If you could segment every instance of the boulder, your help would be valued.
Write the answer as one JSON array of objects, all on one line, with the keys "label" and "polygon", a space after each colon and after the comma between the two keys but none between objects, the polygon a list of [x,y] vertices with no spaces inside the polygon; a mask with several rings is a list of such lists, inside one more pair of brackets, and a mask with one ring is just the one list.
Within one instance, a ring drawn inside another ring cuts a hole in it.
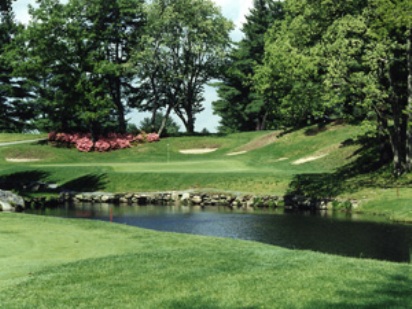
[{"label": "boulder", "polygon": [[192,197],[191,201],[195,204],[200,204],[203,200],[201,196],[197,195],[196,195]]},{"label": "boulder", "polygon": [[21,197],[9,191],[6,191],[0,190],[0,210],[3,211],[20,211],[24,209],[25,205],[24,199]]}]

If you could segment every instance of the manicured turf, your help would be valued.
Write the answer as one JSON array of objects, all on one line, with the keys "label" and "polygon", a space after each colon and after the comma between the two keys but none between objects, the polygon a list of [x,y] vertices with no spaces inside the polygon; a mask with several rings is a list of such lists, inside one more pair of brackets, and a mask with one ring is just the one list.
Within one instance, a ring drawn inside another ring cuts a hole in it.
[{"label": "manicured turf", "polygon": [[7,133],[0,133],[0,143],[16,142],[19,141],[33,140],[45,138],[47,138],[47,134],[27,134]]},{"label": "manicured turf", "polygon": [[[0,183],[47,182],[55,182],[60,186],[59,190],[125,192],[201,189],[208,189],[256,194],[269,194],[284,195],[287,191],[298,190],[307,195],[324,196],[343,199],[356,199],[360,201],[359,211],[383,213],[398,221],[412,221],[412,207],[404,206],[402,200],[412,199],[412,175],[408,175],[399,180],[392,179],[389,169],[376,167],[377,151],[355,140],[360,128],[350,125],[331,124],[323,128],[312,127],[288,133],[276,132],[253,132],[225,135],[167,138],[158,143],[141,145],[130,149],[105,153],[80,153],[76,149],[56,148],[44,143],[0,147]],[[215,152],[204,154],[181,154],[180,149],[219,148]],[[398,188],[402,191],[402,197],[390,195]],[[298,160],[311,158],[319,158],[296,165]],[[247,151],[233,156],[227,155],[238,151]],[[19,159],[12,163],[10,159]]]},{"label": "manicured turf", "polygon": [[294,251],[252,242],[158,232],[120,225],[93,221],[61,219],[2,213],[0,219],[0,308],[213,308],[410,308],[412,304],[412,265],[346,258],[304,251]]}]

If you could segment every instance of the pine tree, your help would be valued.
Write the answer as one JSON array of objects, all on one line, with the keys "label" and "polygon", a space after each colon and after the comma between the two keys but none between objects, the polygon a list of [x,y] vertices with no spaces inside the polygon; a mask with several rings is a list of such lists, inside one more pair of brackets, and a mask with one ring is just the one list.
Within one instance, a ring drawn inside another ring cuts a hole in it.
[{"label": "pine tree", "polygon": [[9,0],[0,2],[0,114],[2,115],[0,119],[0,131],[17,132],[30,128],[28,121],[33,117],[33,107],[28,103],[27,98],[29,96],[28,87],[24,80],[18,79],[13,76],[13,70],[11,66],[12,57],[6,51],[12,43],[16,34],[24,28],[20,25],[16,24],[12,10],[12,1]]},{"label": "pine tree", "polygon": [[265,34],[272,24],[276,21],[282,20],[284,16],[283,6],[283,2],[268,0],[255,0],[254,5],[250,12],[242,29],[244,37],[233,50],[229,60],[223,73],[222,82],[217,84],[219,89],[217,90],[220,100],[213,102],[214,112],[222,118],[220,131],[241,131],[262,130],[267,128],[268,121],[274,121],[270,118],[271,108],[271,102],[269,97],[260,94],[253,88],[252,78],[255,73],[255,66],[262,64],[264,56]]}]

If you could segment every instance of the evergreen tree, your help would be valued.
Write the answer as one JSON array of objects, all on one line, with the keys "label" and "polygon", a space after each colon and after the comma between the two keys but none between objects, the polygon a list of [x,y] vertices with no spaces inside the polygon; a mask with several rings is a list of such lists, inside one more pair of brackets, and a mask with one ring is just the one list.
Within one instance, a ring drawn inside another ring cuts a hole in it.
[{"label": "evergreen tree", "polygon": [[33,108],[28,102],[26,98],[29,94],[28,89],[28,85],[22,80],[14,77],[11,65],[12,58],[6,53],[17,33],[22,30],[22,26],[16,24],[12,10],[12,1],[1,1],[0,10],[0,114],[2,115],[0,119],[0,131],[19,132],[26,129],[30,129],[30,123],[28,122],[33,116]]},{"label": "evergreen tree", "polygon": [[273,122],[272,113],[272,101],[270,96],[263,95],[256,90],[253,85],[252,78],[255,73],[255,66],[262,64],[264,56],[264,37],[266,32],[274,22],[282,20],[284,15],[283,2],[268,0],[255,0],[254,5],[250,12],[242,29],[244,37],[233,50],[227,63],[226,68],[222,75],[222,82],[217,84],[219,90],[217,90],[220,100],[213,102],[214,112],[221,117],[221,131],[240,131],[261,130],[267,128],[268,121]]},{"label": "evergreen tree", "polygon": [[70,0],[66,5],[57,0],[45,0],[40,2],[38,9],[31,8],[32,21],[24,32],[15,40],[26,46],[23,50],[16,44],[14,52],[16,58],[14,68],[17,75],[28,80],[34,85],[35,100],[40,114],[36,121],[37,125],[47,130],[76,131],[89,131],[96,137],[107,130],[125,132],[126,128],[125,114],[128,106],[133,99],[134,74],[130,62],[131,54],[138,46],[143,20],[141,0],[113,1],[108,2],[100,0],[87,1],[83,0]]}]

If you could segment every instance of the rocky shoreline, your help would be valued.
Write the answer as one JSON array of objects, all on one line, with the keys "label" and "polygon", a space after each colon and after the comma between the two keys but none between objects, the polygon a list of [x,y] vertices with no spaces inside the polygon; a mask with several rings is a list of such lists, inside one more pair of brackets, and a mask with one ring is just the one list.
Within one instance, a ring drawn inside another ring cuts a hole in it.
[{"label": "rocky shoreline", "polygon": [[80,203],[126,205],[178,205],[211,206],[224,206],[232,208],[272,208],[283,207],[289,209],[320,210],[325,210],[339,208],[349,210],[357,207],[357,201],[349,200],[351,201],[322,198],[315,198],[294,194],[288,194],[284,196],[268,195],[260,195],[220,192],[184,191],[154,192],[144,192],[138,193],[134,192],[122,193],[94,192],[62,192],[57,196],[40,196],[27,198],[23,198],[9,191],[4,191],[0,190],[0,211],[23,211],[24,209],[51,208],[57,207],[63,204],[71,203],[75,204]]},{"label": "rocky shoreline", "polygon": [[60,193],[59,197],[37,197],[25,199],[25,208],[46,208],[55,207],[67,203],[79,203],[129,205],[183,205],[206,206],[224,206],[232,208],[272,208],[283,207],[291,209],[325,210],[332,209],[340,205],[347,209],[351,208],[356,205],[356,201],[341,201],[329,199],[319,199],[296,195],[277,196],[273,195],[259,195],[210,192],[192,191],[172,191],[168,192],[122,193],[92,192],[64,192]]}]

